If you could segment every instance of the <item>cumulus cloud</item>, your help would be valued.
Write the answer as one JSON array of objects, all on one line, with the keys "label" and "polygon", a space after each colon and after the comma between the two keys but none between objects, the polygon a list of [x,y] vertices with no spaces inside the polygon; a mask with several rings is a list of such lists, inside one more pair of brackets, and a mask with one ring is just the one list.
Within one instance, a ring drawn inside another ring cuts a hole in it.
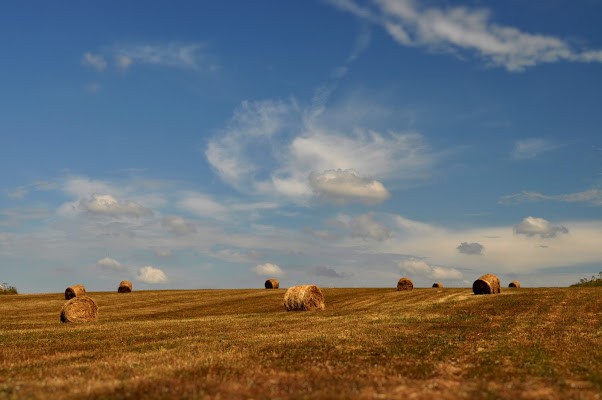
[{"label": "cumulus cloud", "polygon": [[259,264],[251,268],[251,271],[261,276],[272,277],[280,277],[284,274],[282,270],[278,265],[270,263],[266,263],[264,264]]},{"label": "cumulus cloud", "polygon": [[563,226],[554,226],[550,224],[550,222],[542,218],[535,218],[530,216],[523,219],[521,223],[514,225],[514,232],[517,234],[522,234],[531,237],[538,235],[542,238],[552,238],[556,237],[558,233],[568,233],[568,229]]},{"label": "cumulus cloud", "polygon": [[136,277],[138,281],[149,284],[158,284],[167,282],[167,277],[165,273],[161,269],[155,268],[151,266],[146,266],[140,268]]},{"label": "cumulus cloud", "polygon": [[89,66],[94,68],[100,72],[106,69],[107,63],[102,55],[96,55],[89,52],[85,52],[81,59],[82,66],[83,65]]},{"label": "cumulus cloud", "polygon": [[511,153],[512,158],[516,160],[520,160],[531,159],[536,157],[542,153],[552,150],[559,147],[547,140],[539,138],[530,138],[516,141],[514,148]]},{"label": "cumulus cloud", "polygon": [[124,267],[121,263],[114,259],[112,258],[106,257],[96,262],[96,267],[107,270],[120,271],[124,269]]},{"label": "cumulus cloud", "polygon": [[337,204],[345,204],[354,201],[358,201],[368,205],[373,204],[381,203],[390,197],[391,195],[381,182],[361,176],[358,172],[352,169],[344,170],[338,169],[336,170],[329,170],[319,174],[312,172],[309,179],[310,185],[321,199]]},{"label": "cumulus cloud", "polygon": [[196,232],[196,226],[193,222],[182,217],[177,215],[168,215],[163,218],[162,222],[162,226],[168,229],[173,233],[180,236],[185,235],[191,234]]},{"label": "cumulus cloud", "polygon": [[152,211],[149,209],[135,202],[129,201],[123,202],[108,194],[106,195],[93,194],[90,198],[80,200],[79,204],[82,209],[92,214],[108,216],[132,216],[136,217],[152,215]]},{"label": "cumulus cloud", "polygon": [[384,225],[374,220],[374,214],[372,213],[365,214],[356,216],[350,219],[348,225],[350,231],[349,235],[354,238],[361,238],[365,240],[369,239],[379,241],[383,241],[389,238],[391,235],[392,230]]},{"label": "cumulus cloud", "polygon": [[482,251],[484,247],[484,246],[479,243],[475,242],[471,243],[465,242],[463,242],[458,246],[455,248],[461,253],[471,255],[482,255]]},{"label": "cumulus cloud", "polygon": [[602,50],[575,49],[566,41],[554,36],[523,32],[516,27],[500,25],[492,21],[492,14],[489,9],[460,6],[442,8],[426,6],[423,2],[411,0],[376,0],[360,5],[352,0],[330,0],[330,3],[343,10],[382,26],[396,42],[404,46],[425,47],[431,50],[455,53],[464,51],[474,54],[484,60],[488,65],[504,67],[509,71],[520,72],[531,66],[543,63],[552,63],[564,60],[576,62],[602,62]]},{"label": "cumulus cloud", "polygon": [[426,277],[434,279],[444,279],[457,280],[462,279],[463,275],[459,270],[452,268],[446,268],[438,266],[432,266],[420,259],[410,258],[399,262],[398,266],[402,272],[406,273],[409,277]]},{"label": "cumulus cloud", "polygon": [[588,203],[594,206],[602,206],[602,190],[596,189],[591,189],[586,191],[567,194],[553,195],[547,195],[533,191],[525,191],[515,194],[507,195],[501,198],[498,202],[500,204],[509,204],[513,205],[525,202],[536,202],[546,200],[550,200],[571,203],[579,203],[577,202]]},{"label": "cumulus cloud", "polygon": [[317,266],[313,268],[313,272],[316,276],[320,276],[330,278],[347,278],[353,276],[350,274],[348,274],[344,272],[338,272],[334,269],[327,266]]}]

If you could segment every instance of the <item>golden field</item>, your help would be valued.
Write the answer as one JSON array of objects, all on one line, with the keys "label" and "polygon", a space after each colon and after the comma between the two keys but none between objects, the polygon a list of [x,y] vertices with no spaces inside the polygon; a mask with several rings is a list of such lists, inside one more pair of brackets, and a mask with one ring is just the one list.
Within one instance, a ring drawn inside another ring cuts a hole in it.
[{"label": "golden field", "polygon": [[145,398],[234,399],[431,399],[511,399],[518,398],[565,399],[591,399],[602,398],[602,287],[584,288],[542,288],[502,289],[502,294],[475,296],[469,288],[419,289],[399,293],[393,288],[323,289],[327,309],[315,312],[285,312],[282,302],[286,289],[236,290],[138,291],[130,293],[89,292],[100,308],[97,322],[67,325],[59,322],[59,312],[65,301],[63,294],[0,296],[0,399],[50,398],[83,399]]}]

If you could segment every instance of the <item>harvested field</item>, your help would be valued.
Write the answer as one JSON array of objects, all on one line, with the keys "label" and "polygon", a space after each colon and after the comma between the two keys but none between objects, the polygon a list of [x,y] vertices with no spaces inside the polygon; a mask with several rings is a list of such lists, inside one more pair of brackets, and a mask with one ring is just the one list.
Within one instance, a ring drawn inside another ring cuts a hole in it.
[{"label": "harvested field", "polygon": [[282,307],[283,290],[134,291],[125,305],[119,293],[89,293],[100,307],[97,321],[91,324],[61,324],[56,315],[65,302],[56,294],[0,296],[0,398],[67,398],[71,399],[180,398],[260,399],[264,398],[393,399],[401,398],[432,399],[597,398],[602,388],[602,288],[529,288],[503,291],[498,296],[475,296],[470,289],[415,289],[404,294],[402,302],[395,288],[322,289],[329,307],[317,313],[290,313]]}]

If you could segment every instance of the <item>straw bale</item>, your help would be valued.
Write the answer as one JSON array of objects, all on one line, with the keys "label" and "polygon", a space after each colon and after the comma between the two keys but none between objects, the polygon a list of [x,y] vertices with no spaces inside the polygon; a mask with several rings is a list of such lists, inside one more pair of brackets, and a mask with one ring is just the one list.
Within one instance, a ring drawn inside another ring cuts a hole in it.
[{"label": "straw bale", "polygon": [[127,293],[132,292],[132,283],[129,281],[121,281],[118,288],[118,293]]},{"label": "straw bale", "polygon": [[437,282],[433,284],[432,287],[435,288],[443,288],[443,285],[440,283]]},{"label": "straw bale", "polygon": [[492,274],[486,274],[474,281],[473,286],[473,290],[474,294],[495,294],[501,292],[501,286],[500,281],[498,277]]},{"label": "straw bale", "polygon": [[509,285],[510,288],[520,288],[520,283],[517,281],[512,281]]},{"label": "straw bale", "polygon": [[85,322],[96,321],[98,313],[98,308],[95,302],[90,297],[84,296],[78,296],[72,298],[64,304],[61,310],[60,319],[62,323],[73,322]]},{"label": "straw bale", "polygon": [[267,279],[265,283],[265,288],[268,289],[278,289],[279,287],[279,281],[276,279]]},{"label": "straw bale", "polygon": [[68,287],[65,291],[65,300],[69,300],[75,297],[83,296],[87,295],[86,294],[85,286],[77,284],[79,285],[75,285]]},{"label": "straw bale", "polygon": [[397,288],[398,291],[402,291],[413,290],[414,286],[412,281],[408,278],[404,277],[398,281]]},{"label": "straw bale", "polygon": [[323,292],[315,285],[302,285],[292,287],[287,290],[284,297],[284,306],[287,311],[302,311],[323,310],[325,307]]}]

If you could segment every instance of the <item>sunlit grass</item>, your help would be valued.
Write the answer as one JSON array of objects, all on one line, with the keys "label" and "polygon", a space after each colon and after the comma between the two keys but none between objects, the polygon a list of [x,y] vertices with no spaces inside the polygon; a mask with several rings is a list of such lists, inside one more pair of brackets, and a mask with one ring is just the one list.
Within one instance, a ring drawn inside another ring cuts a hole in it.
[{"label": "sunlit grass", "polygon": [[0,398],[213,398],[399,398],[411,394],[417,398],[480,398],[555,397],[594,398],[602,389],[602,289],[594,288],[505,289],[501,295],[473,296],[470,289],[428,289],[398,292],[394,289],[323,289],[327,309],[319,312],[285,312],[282,304],[284,289],[262,290],[137,291],[132,293],[88,293],[99,304],[99,321],[85,324],[60,324],[59,313],[64,301],[62,294],[3,296],[0,300]]}]

